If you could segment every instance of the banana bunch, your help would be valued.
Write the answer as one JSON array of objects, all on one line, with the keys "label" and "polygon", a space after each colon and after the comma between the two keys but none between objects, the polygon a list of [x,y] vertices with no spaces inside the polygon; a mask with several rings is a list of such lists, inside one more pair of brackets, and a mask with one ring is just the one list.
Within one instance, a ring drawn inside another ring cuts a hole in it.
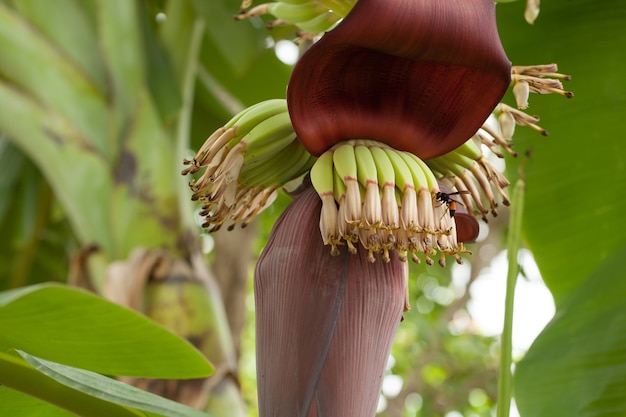
[{"label": "banana bunch", "polygon": [[449,215],[447,206],[441,199],[436,177],[425,163],[413,154],[396,150],[380,142],[369,140],[349,140],[336,145],[320,156],[311,169],[311,181],[322,201],[320,228],[324,243],[331,246],[331,254],[336,255],[340,252],[337,246],[345,244],[351,253],[356,253],[358,241],[368,252],[369,262],[375,262],[378,253],[385,262],[390,261],[389,252],[395,249],[402,260],[406,260],[409,253],[415,262],[420,262],[420,252],[429,265],[433,263],[431,256],[441,253],[439,264],[445,265],[445,255],[451,255],[460,263],[460,253],[467,252],[461,243],[457,242],[454,217]]},{"label": "banana bunch", "polygon": [[230,230],[239,222],[244,228],[261,211],[271,204],[277,195],[277,190],[284,184],[305,174],[316,160],[298,141],[290,120],[285,99],[273,99],[256,104],[235,115],[228,123],[214,132],[205,142],[192,160],[185,160],[183,164],[189,166],[182,171],[183,175],[194,174],[201,170],[204,170],[198,179],[193,180],[188,184],[193,192],[192,199],[202,201],[201,215],[207,219],[202,226],[210,232],[216,231],[227,222]]},{"label": "banana bunch", "polygon": [[345,0],[278,0],[280,1],[271,2],[258,5],[249,9],[251,1],[245,1],[242,5],[240,13],[234,17],[238,20],[269,14],[274,16],[278,19],[269,23],[267,27],[273,27],[287,24],[296,26],[306,33],[315,35],[325,32],[331,29],[340,19],[346,15],[353,5],[355,1]]},{"label": "banana bunch", "polygon": [[[499,194],[501,202],[505,205],[509,206],[509,198],[504,190],[510,183],[503,174],[498,171],[484,155],[474,139],[472,137],[462,145],[450,152],[439,157],[428,160],[426,163],[437,177],[448,186],[456,189],[469,213],[488,221],[486,216],[489,212],[496,217],[498,204],[495,197],[494,190]],[[489,209],[484,206],[483,199],[488,203]]]}]

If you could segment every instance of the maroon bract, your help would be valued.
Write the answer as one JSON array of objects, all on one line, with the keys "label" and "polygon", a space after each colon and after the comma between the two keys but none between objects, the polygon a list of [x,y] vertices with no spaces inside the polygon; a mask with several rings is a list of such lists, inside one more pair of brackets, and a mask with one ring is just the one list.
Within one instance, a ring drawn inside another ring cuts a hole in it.
[{"label": "maroon bract", "polygon": [[318,228],[321,201],[309,183],[277,221],[256,266],[255,275],[257,374],[260,416],[326,416],[361,417],[375,414],[383,376],[394,336],[401,319],[407,293],[407,266],[393,252],[389,263],[370,263],[364,250],[352,256],[346,249],[337,256],[331,256],[322,241]]},{"label": "maroon bract", "polygon": [[305,53],[295,67],[290,80],[287,94],[288,108],[295,130],[304,146],[313,154],[319,155],[339,141],[350,139],[372,139],[381,141],[397,149],[409,151],[425,160],[449,152],[464,142],[477,131],[503,96],[510,82],[510,63],[505,54],[498,35],[495,16],[495,4],[490,0],[359,0],[347,17],[333,30],[327,33]]}]

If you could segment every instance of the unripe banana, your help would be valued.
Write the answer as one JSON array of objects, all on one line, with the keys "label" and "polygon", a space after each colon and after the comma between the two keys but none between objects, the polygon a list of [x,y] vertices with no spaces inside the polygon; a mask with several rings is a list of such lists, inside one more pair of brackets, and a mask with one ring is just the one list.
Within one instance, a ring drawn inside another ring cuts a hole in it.
[{"label": "unripe banana", "polygon": [[340,240],[340,234],[338,228],[338,209],[335,201],[334,190],[333,150],[329,150],[321,155],[313,165],[310,172],[310,177],[312,184],[322,200],[322,207],[320,217],[320,230],[325,245],[331,245],[331,255],[338,255],[339,252],[336,246]]},{"label": "unripe banana", "polygon": [[425,162],[415,155],[409,152],[407,152],[402,154],[413,160],[416,166],[420,167],[422,172],[425,176],[428,189],[431,191],[438,190],[438,186],[437,179],[434,174],[430,168]]},{"label": "unripe banana", "polygon": [[311,2],[311,0],[277,0],[280,2],[292,5],[299,5]]},{"label": "unripe banana", "polygon": [[335,200],[340,204],[343,200],[345,205],[345,199],[347,190],[346,185],[342,178],[339,175],[333,167],[333,192]]},{"label": "unripe banana", "polygon": [[334,168],[342,179],[346,186],[346,216],[345,221],[349,223],[361,221],[361,195],[358,180],[357,164],[353,145],[348,143],[341,143],[334,149],[333,156],[333,160]]},{"label": "unripe banana", "polygon": [[320,196],[320,197],[324,194],[333,193],[334,186],[333,161],[333,151],[327,151],[321,155],[313,165],[310,172],[310,178],[313,186]]},{"label": "unripe banana", "polygon": [[[395,195],[396,184],[395,181],[395,174],[393,166],[387,154],[382,148],[371,146],[370,151],[377,167],[378,180],[382,195],[381,201],[382,205],[382,220],[384,225],[391,230],[399,228],[399,219],[398,202]],[[382,241],[391,244],[394,242],[389,242],[389,237],[394,235],[385,235]]]},{"label": "unripe banana", "polygon": [[301,22],[296,25],[307,33],[314,34],[323,33],[331,29],[342,17],[331,11],[327,11],[307,21]]},{"label": "unripe banana", "polygon": [[[382,214],[381,197],[379,189],[377,168],[369,148],[363,145],[359,145],[354,148],[355,157],[357,162],[357,171],[359,183],[365,188],[365,193],[362,210],[363,214],[363,218],[367,226],[379,227],[382,222]],[[375,230],[370,231],[375,234]]]},{"label": "unripe banana", "polygon": [[396,185],[401,191],[403,191],[408,188],[415,189],[413,177],[408,167],[402,158],[395,149],[387,148],[383,148],[383,150],[387,155],[391,164],[392,164],[394,170]]},{"label": "unripe banana", "polygon": [[414,159],[410,156],[408,152],[402,152],[398,151],[397,154],[401,159],[403,159],[410,172],[413,179],[413,183],[416,190],[418,190],[421,188],[428,188],[428,181],[426,175],[423,170],[420,164]]},{"label": "unripe banana", "polygon": [[363,145],[358,145],[353,148],[357,165],[357,177],[360,184],[366,189],[369,183],[374,183],[378,186],[378,177],[377,168],[369,148]]},{"label": "unripe banana", "polygon": [[[435,217],[433,213],[433,205],[431,193],[436,193],[438,190],[438,185],[433,173],[421,159],[414,155],[408,152],[399,152],[400,157],[405,161],[412,174],[417,194],[417,222],[419,225],[418,231],[428,234],[436,232],[435,221]],[[430,236],[423,236],[419,244],[424,243],[427,249],[430,242]],[[421,247],[419,251],[425,251]]]},{"label": "unripe banana", "polygon": [[264,163],[269,160],[272,163],[276,163],[277,154],[281,153],[282,154],[285,148],[290,147],[295,142],[300,143],[297,139],[295,132],[291,132],[286,135],[259,146],[252,150],[246,149],[245,153],[246,161],[246,166],[251,168],[257,165]]},{"label": "unripe banana", "polygon": [[383,187],[387,183],[391,183],[395,186],[395,174],[393,166],[386,153],[381,147],[373,146],[369,148],[373,158],[376,165],[378,178],[379,187]]},{"label": "unripe banana", "polygon": [[418,229],[419,225],[417,209],[417,195],[412,173],[404,160],[401,156],[398,151],[390,148],[383,149],[387,154],[394,168],[396,183],[402,190],[402,200],[400,214],[401,226],[407,230]]},{"label": "unripe banana", "polygon": [[345,17],[357,1],[351,0],[317,0],[320,4],[329,10],[331,10],[336,13],[342,17]]},{"label": "unripe banana", "polygon": [[307,22],[328,11],[328,9],[314,1],[310,1],[297,4],[289,4],[281,1],[279,2],[271,3],[268,7],[268,12],[284,22],[290,24],[298,24],[301,22]]},{"label": "unripe banana", "polygon": [[283,159],[276,159],[275,165],[279,165],[281,167],[276,169],[277,173],[275,177],[276,179],[276,184],[284,184],[297,178],[303,175],[310,170],[317,158],[312,155],[297,141],[295,141],[296,146],[294,146],[289,156]]},{"label": "unripe banana", "polygon": [[294,162],[294,156],[299,156],[298,152],[304,147],[297,141],[293,141],[277,152],[271,157],[265,158],[254,164],[248,164],[247,159],[239,177],[239,182],[243,185],[250,187],[262,185],[266,187],[279,186],[283,184],[279,179],[282,171],[290,168]]},{"label": "unripe banana", "polygon": [[264,153],[271,153],[277,149],[281,149],[295,139],[295,134],[288,112],[281,112],[267,118],[254,127],[251,131],[239,140],[244,143],[246,152],[252,159]]},{"label": "unripe banana", "polygon": [[473,138],[469,138],[469,139],[465,141],[462,145],[453,150],[457,153],[471,159],[478,159],[483,154],[478,145]]},{"label": "unripe banana", "polygon": [[[232,126],[235,128],[237,138],[241,139],[262,122],[276,114],[288,112],[287,107],[286,100],[282,99],[270,99],[257,104],[242,112],[243,113]],[[237,119],[236,115],[233,119]]]}]

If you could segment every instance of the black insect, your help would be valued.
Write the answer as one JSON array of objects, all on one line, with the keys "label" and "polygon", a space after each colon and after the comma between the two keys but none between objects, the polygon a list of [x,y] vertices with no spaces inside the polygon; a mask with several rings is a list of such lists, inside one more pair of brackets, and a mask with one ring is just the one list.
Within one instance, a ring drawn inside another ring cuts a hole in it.
[{"label": "black insect", "polygon": [[463,191],[458,191],[450,193],[438,192],[436,193],[435,198],[439,201],[446,205],[450,214],[450,217],[454,217],[456,210],[456,204],[464,205],[460,202],[449,197],[453,195],[465,194],[469,194],[470,192],[466,190],[461,190]]}]

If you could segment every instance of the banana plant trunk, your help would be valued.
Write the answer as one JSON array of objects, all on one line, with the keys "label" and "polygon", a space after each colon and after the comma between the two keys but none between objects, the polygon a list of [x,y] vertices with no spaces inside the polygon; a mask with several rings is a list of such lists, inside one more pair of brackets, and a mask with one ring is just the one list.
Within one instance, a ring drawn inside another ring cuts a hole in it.
[{"label": "banana plant trunk", "polygon": [[319,233],[321,202],[315,190],[305,181],[292,203],[277,221],[257,264],[255,275],[255,286],[257,349],[257,375],[259,395],[259,413],[260,417],[374,416],[390,349],[405,306],[407,291],[407,267],[394,252],[390,262],[369,263],[366,250],[352,256],[345,247],[338,256],[331,256]]}]

